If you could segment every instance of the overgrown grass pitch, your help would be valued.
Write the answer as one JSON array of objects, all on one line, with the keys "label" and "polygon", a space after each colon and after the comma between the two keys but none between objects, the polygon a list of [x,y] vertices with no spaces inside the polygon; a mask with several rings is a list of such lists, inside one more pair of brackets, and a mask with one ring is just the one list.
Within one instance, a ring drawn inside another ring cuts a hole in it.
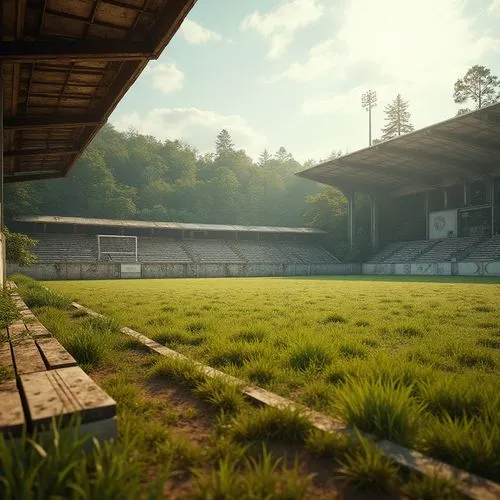
[{"label": "overgrown grass pitch", "polygon": [[332,415],[339,416],[368,432],[420,450],[470,471],[500,480],[500,402],[498,391],[500,380],[500,289],[499,283],[459,282],[451,280],[410,282],[327,279],[226,279],[50,282],[48,286],[102,313],[112,316],[117,323],[131,327],[189,356]]}]

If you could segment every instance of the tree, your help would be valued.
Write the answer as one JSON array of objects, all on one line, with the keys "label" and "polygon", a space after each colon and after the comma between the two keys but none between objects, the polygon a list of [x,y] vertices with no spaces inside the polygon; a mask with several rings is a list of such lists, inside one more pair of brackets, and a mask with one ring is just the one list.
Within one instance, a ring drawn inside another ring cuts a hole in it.
[{"label": "tree", "polygon": [[384,111],[386,115],[385,120],[387,123],[382,129],[382,135],[381,140],[383,141],[388,140],[406,133],[412,132],[414,128],[410,121],[411,116],[408,110],[409,105],[408,101],[404,101],[400,94],[398,94],[392,103],[385,106]]},{"label": "tree", "polygon": [[475,109],[492,104],[500,99],[500,82],[497,76],[492,75],[490,69],[483,66],[475,65],[469,69],[463,78],[457,80],[454,86],[454,92],[453,97],[455,103],[461,104],[471,100],[475,105]]},{"label": "tree", "polygon": [[14,263],[22,267],[28,267],[36,262],[37,258],[30,250],[36,245],[37,241],[28,237],[27,235],[20,233],[14,233],[9,231],[7,227],[4,227],[4,233],[6,241],[6,260],[10,263]]},{"label": "tree", "polygon": [[270,153],[269,153],[267,149],[265,149],[260,155],[257,164],[261,167],[265,167],[271,159],[272,157]]},{"label": "tree", "polygon": [[217,135],[216,144],[216,153],[218,157],[220,157],[229,153],[234,152],[234,145],[232,141],[231,137],[229,133],[225,128]]},{"label": "tree", "polygon": [[281,146],[275,155],[276,160],[282,163],[285,163],[293,159],[293,156],[289,153],[287,151],[283,146]]}]

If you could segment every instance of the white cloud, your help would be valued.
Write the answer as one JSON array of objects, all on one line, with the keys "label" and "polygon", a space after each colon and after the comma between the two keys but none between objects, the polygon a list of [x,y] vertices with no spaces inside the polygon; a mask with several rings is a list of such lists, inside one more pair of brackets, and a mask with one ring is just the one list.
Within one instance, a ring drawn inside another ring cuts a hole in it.
[{"label": "white cloud", "polygon": [[275,58],[283,54],[288,46],[292,41],[297,31],[308,26],[321,18],[324,12],[323,5],[317,0],[285,0],[280,6],[273,10],[263,13],[256,11],[245,18],[241,25],[241,30],[247,30],[252,29],[256,31],[269,43],[268,57]]},{"label": "white cloud", "polygon": [[[342,25],[334,38],[330,38],[312,48],[306,60],[294,64],[271,80],[286,78],[297,81],[310,81],[327,75],[331,77],[347,75],[354,65],[369,64],[378,68],[387,81],[399,80],[414,83],[428,84],[432,82],[449,84],[455,80],[472,64],[477,64],[485,53],[500,50],[500,40],[478,35],[475,31],[474,20],[465,16],[463,3],[456,0],[422,0],[418,2],[397,0],[350,0],[345,10]],[[500,4],[500,0],[496,0],[489,8]]]},{"label": "white cloud", "polygon": [[289,66],[288,69],[281,73],[271,77],[271,81],[275,81],[283,79],[288,79],[300,82],[310,82],[320,77],[330,73],[335,67],[343,76],[345,59],[341,56],[336,54],[333,49],[335,42],[333,39],[328,39],[315,45],[310,49],[307,61],[303,63],[294,63]]},{"label": "white cloud", "polygon": [[223,39],[222,35],[208,29],[193,21],[189,19],[185,19],[181,26],[180,31],[183,36],[189,43],[194,44],[201,44],[206,43],[212,41],[219,41]]},{"label": "white cloud", "polygon": [[183,72],[177,68],[176,63],[171,63],[167,64],[154,62],[148,66],[145,72],[152,80],[152,87],[165,93],[171,93],[182,89],[185,76]]},{"label": "white cloud", "polygon": [[224,128],[228,130],[236,147],[246,150],[251,156],[256,157],[267,145],[266,137],[251,127],[241,115],[222,115],[210,111],[193,108],[156,108],[143,115],[136,113],[132,113],[118,117],[112,120],[113,125],[120,130],[127,130],[132,128],[142,133],[154,136],[160,139],[182,140],[194,146],[202,153],[213,151],[216,135]]},{"label": "white cloud", "polygon": [[499,15],[500,15],[500,0],[492,0],[492,1],[488,9],[489,12],[492,13]]}]

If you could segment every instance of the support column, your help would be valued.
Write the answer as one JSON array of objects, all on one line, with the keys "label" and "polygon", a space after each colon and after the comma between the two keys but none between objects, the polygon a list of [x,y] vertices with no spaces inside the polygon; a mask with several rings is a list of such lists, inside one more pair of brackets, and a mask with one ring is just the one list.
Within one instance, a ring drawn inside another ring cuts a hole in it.
[{"label": "support column", "polygon": [[379,244],[379,231],[378,210],[378,206],[376,198],[374,195],[371,195],[370,200],[370,224],[371,222],[370,232],[371,246],[374,251],[378,250]]},{"label": "support column", "polygon": [[348,193],[348,240],[349,248],[353,248],[355,241],[355,192]]},{"label": "support column", "polygon": [[2,66],[0,63],[0,264],[1,268],[0,277],[0,289],[4,288],[6,281],[6,242],[4,234],[4,166],[3,162],[4,146],[4,132],[3,128],[4,114],[3,89]]},{"label": "support column", "polygon": [[429,193],[427,190],[425,193],[424,206],[425,222],[425,226],[426,230],[425,239],[429,239]]},{"label": "support column", "polygon": [[496,202],[495,195],[495,178],[491,178],[491,193],[490,197],[491,201],[491,232],[492,236],[495,236],[495,232],[496,230],[495,225],[496,205],[495,207]]},{"label": "support column", "polygon": [[464,207],[467,207],[468,200],[467,191],[467,181],[464,181],[463,184],[463,203]]},{"label": "support column", "polygon": [[448,207],[448,192],[446,188],[443,191],[443,201],[444,209],[446,210]]}]

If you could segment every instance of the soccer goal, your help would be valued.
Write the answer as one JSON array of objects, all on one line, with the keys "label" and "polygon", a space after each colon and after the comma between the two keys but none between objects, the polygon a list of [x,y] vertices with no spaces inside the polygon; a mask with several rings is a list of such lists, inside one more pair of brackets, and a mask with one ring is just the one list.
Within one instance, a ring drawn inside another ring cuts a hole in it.
[{"label": "soccer goal", "polygon": [[138,262],[137,247],[137,236],[107,235],[97,235],[98,251],[98,260],[113,261],[132,260]]}]

